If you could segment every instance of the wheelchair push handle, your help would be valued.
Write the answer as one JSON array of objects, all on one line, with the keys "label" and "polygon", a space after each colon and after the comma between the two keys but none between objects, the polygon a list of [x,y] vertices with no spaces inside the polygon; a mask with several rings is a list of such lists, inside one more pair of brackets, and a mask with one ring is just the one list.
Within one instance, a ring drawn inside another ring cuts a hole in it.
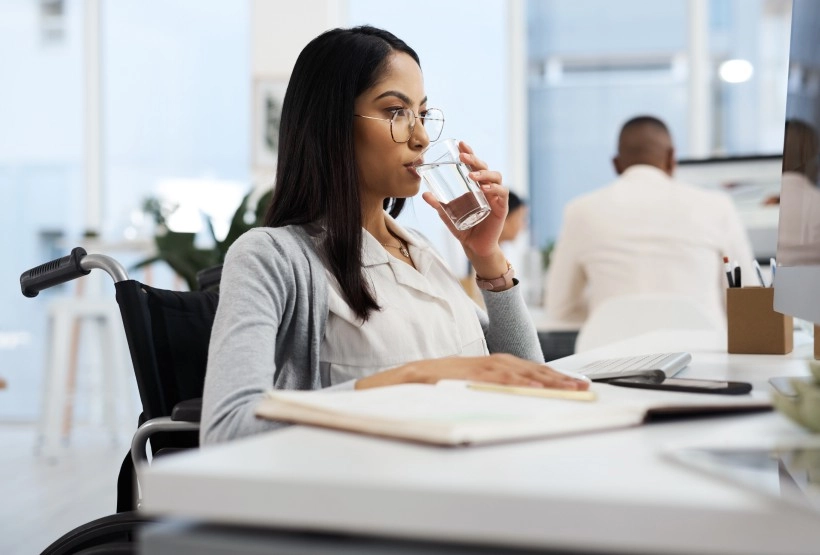
[{"label": "wheelchair push handle", "polygon": [[36,297],[40,291],[72,280],[90,273],[90,269],[84,269],[80,263],[87,254],[83,247],[75,247],[69,255],[45,263],[22,273],[20,277],[21,290],[23,295],[30,298]]},{"label": "wheelchair push handle", "polygon": [[127,280],[128,276],[126,271],[121,264],[109,256],[97,254],[89,254],[81,247],[75,247],[69,255],[43,264],[22,273],[20,277],[21,290],[23,295],[30,298],[36,297],[43,290],[89,274],[92,269],[102,269],[111,276],[115,283]]}]

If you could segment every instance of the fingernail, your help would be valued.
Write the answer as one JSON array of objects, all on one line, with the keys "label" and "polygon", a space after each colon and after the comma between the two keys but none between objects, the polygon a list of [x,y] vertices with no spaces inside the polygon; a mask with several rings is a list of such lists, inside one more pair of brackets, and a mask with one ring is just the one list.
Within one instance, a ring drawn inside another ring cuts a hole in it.
[{"label": "fingernail", "polygon": [[493,187],[489,184],[483,184],[482,183],[481,188],[485,190],[489,190]]},{"label": "fingernail", "polygon": [[570,378],[587,383],[591,383],[591,379],[586,376],[572,371],[555,368],[551,368],[555,371],[569,377]]}]

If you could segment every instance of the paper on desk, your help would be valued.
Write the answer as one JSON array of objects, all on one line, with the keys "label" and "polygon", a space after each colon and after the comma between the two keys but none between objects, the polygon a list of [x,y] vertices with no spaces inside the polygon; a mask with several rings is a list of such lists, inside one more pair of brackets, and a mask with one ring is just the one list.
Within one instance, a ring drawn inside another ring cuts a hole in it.
[{"label": "paper on desk", "polygon": [[747,398],[715,399],[715,395],[702,395],[626,389],[604,384],[592,384],[599,400],[591,403],[580,403],[574,400],[505,395],[468,389],[465,382],[444,381],[437,385],[407,384],[363,390],[326,393],[303,391],[271,391],[257,407],[256,414],[260,417],[443,445],[464,445],[530,438],[554,436],[640,425],[650,410],[669,407],[714,407],[729,406],[739,409],[747,405],[764,406],[768,403]]}]

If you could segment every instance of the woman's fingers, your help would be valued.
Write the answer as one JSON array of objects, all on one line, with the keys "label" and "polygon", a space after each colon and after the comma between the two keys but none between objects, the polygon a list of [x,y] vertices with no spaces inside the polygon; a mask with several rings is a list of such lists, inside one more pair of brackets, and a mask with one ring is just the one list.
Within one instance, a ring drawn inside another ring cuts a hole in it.
[{"label": "woman's fingers", "polygon": [[587,389],[589,386],[589,381],[586,379],[575,378],[554,370],[545,365],[537,365],[538,368],[534,371],[535,374],[534,379],[545,384],[553,383],[562,384],[572,384],[577,389]]},{"label": "woman's fingers", "polygon": [[497,383],[507,385],[520,385],[530,387],[536,387],[575,390],[588,390],[589,384],[585,382],[567,377],[549,376],[534,372],[502,370],[498,370],[494,372],[484,372],[472,379],[480,381]]},{"label": "woman's fingers", "polygon": [[384,371],[358,381],[356,388],[374,387],[399,383],[435,383],[443,379],[454,379],[520,386],[553,388],[572,390],[587,390],[590,382],[575,378],[554,370],[545,364],[533,362],[507,354],[493,354],[488,356],[472,357],[451,357],[440,359],[430,359],[419,361]]},{"label": "woman's fingers", "polygon": [[489,204],[494,214],[503,220],[507,214],[509,194],[509,190],[499,183],[487,182],[482,181],[479,186]]},{"label": "woman's fingers", "polygon": [[489,170],[487,164],[482,160],[475,156],[471,147],[462,141],[459,145],[461,151],[460,158],[471,170],[470,177],[480,185],[485,195],[490,194],[496,194],[499,198],[498,204],[506,204],[508,196],[508,191],[502,186],[502,174],[497,171]]},{"label": "woman's fingers", "polygon": [[437,210],[441,209],[441,204],[430,191],[426,191],[422,193],[422,198],[432,207]]},{"label": "woman's fingers", "polygon": [[588,389],[589,385],[587,381],[581,380],[556,371],[544,364],[539,364],[509,355],[490,355],[487,359],[487,364],[480,373],[481,375],[479,379],[513,385],[522,385],[526,382],[529,386],[583,390]]},{"label": "woman's fingers", "polygon": [[502,174],[499,172],[486,169],[471,171],[470,173],[470,177],[480,184],[487,184],[496,185],[500,187],[502,182]]},{"label": "woman's fingers", "polygon": [[473,154],[462,153],[461,152],[460,156],[461,161],[465,163],[470,169],[474,171],[481,170],[485,170],[489,167],[485,162],[477,157]]},{"label": "woman's fingers", "polygon": [[465,142],[464,141],[460,141],[458,146],[461,152],[469,154],[474,154],[474,152],[472,148]]},{"label": "woman's fingers", "polygon": [[453,224],[451,220],[444,211],[440,203],[431,192],[425,191],[422,195],[423,200],[426,202],[437,211],[440,218],[452,233],[457,233],[458,231]]},{"label": "woman's fingers", "polygon": [[472,148],[464,142],[462,140],[459,144],[459,148],[461,153],[460,156],[461,161],[468,165],[471,170],[480,170],[487,169],[487,164],[476,156]]}]

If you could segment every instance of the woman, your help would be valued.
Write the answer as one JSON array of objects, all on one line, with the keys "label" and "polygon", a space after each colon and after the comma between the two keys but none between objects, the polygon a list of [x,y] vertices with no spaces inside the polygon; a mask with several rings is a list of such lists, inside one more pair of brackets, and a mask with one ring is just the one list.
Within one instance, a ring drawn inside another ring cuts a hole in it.
[{"label": "woman", "polygon": [[[462,157],[490,200],[492,214],[467,232],[452,229],[478,274],[496,286],[485,298],[489,314],[479,313],[425,239],[392,220],[421,185],[414,166],[431,139],[428,130],[439,136],[444,117],[428,107],[418,57],[410,47],[388,32],[370,27],[330,30],[309,43],[297,59],[283,103],[275,193],[263,227],[248,232],[233,244],[225,261],[220,288],[220,302],[212,334],[203,403],[201,440],[204,445],[273,428],[278,424],[253,417],[254,406],[267,389],[359,389],[409,382],[432,383],[447,378],[585,390],[587,384],[545,367],[537,336],[497,241],[507,212],[507,195],[500,174],[491,170],[462,142]],[[423,198],[448,222],[435,199],[427,192]]]},{"label": "woman", "polygon": [[499,242],[501,243],[514,241],[525,227],[528,210],[526,202],[517,195],[510,191],[508,194],[508,212],[501,232],[499,238]]}]

